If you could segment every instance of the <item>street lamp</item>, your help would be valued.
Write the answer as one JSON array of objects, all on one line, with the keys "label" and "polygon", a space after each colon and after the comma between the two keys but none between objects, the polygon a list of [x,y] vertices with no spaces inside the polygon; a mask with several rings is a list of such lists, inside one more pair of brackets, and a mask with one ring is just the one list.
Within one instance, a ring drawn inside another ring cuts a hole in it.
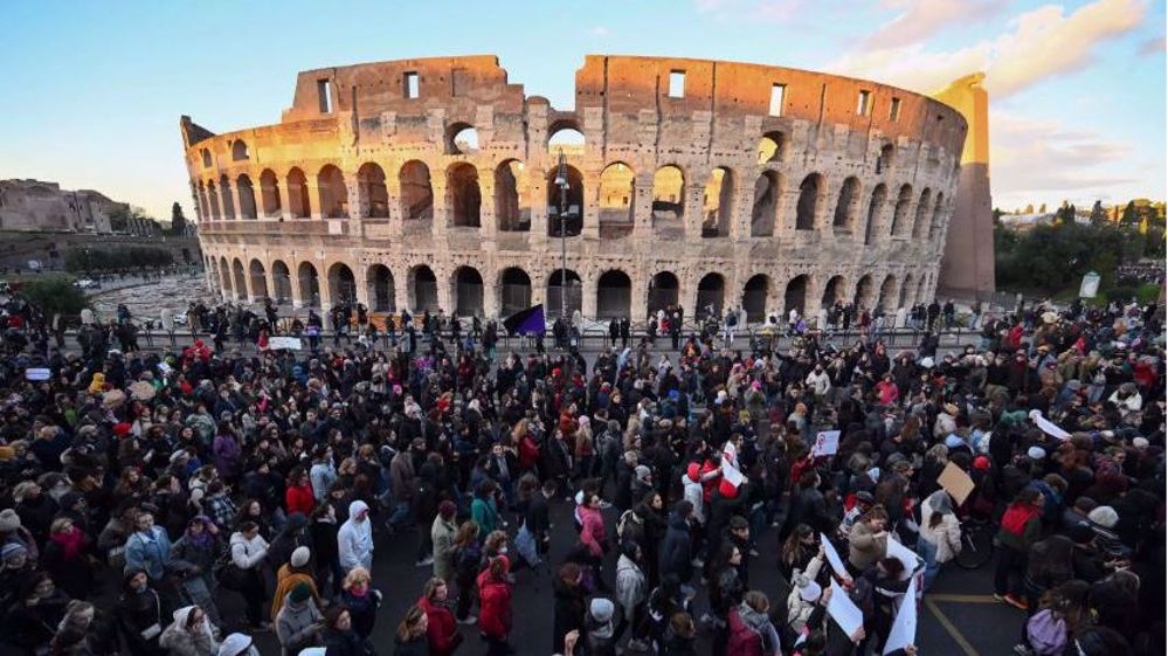
[{"label": "street lamp", "polygon": [[566,157],[561,148],[559,152],[557,175],[553,183],[560,188],[559,216],[560,222],[561,262],[560,290],[561,316],[567,319],[566,292],[566,230],[567,208],[567,192],[569,187]]}]

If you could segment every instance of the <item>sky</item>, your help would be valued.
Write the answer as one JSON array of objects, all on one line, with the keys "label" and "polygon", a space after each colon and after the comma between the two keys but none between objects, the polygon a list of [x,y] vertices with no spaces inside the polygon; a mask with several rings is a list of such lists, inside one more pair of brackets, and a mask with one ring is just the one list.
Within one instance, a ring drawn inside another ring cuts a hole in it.
[{"label": "sky", "polygon": [[301,70],[405,58],[467,54],[497,54],[510,79],[563,110],[573,107],[574,77],[586,54],[656,55],[739,61],[847,74],[928,93],[965,74],[984,70],[990,95],[991,181],[995,206],[1008,210],[1033,205],[1120,203],[1136,197],[1165,199],[1166,105],[1165,5],[1163,0],[1088,0],[1046,3],[1039,0],[609,0],[538,2],[433,0],[415,3],[351,0],[345,2],[208,0],[198,1],[54,0],[8,4],[0,53],[6,91],[0,104],[0,177],[58,181],[66,189],[93,188],[168,221],[172,202],[181,202],[188,217],[194,216],[178,125],[181,114],[217,133],[276,123],[291,104],[296,75]]}]

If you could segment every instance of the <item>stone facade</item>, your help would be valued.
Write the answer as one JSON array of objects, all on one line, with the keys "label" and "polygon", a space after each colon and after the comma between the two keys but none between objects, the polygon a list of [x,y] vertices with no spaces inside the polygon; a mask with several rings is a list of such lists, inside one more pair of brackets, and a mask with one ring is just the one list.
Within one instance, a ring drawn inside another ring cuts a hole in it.
[{"label": "stone facade", "polygon": [[95,191],[87,190],[70,191],[61,189],[58,183],[30,179],[24,180],[0,180],[0,229],[30,231],[68,231],[107,234],[111,233],[109,215],[113,209],[128,207],[116,202]]},{"label": "stone facade", "polygon": [[[590,55],[576,75],[576,110],[564,112],[510,82],[494,56],[415,59],[301,72],[292,104],[278,124],[216,135],[183,116],[180,124],[209,284],[229,297],[327,307],[341,299],[355,299],[378,311],[440,307],[449,313],[499,316],[536,302],[559,312],[561,248],[566,251],[569,307],[595,318],[629,315],[635,321],[672,302],[687,309],[743,307],[752,320],[794,307],[810,314],[838,298],[888,310],[933,298],[950,220],[967,126],[962,114],[934,99],[872,82],[793,69],[716,61]],[[583,140],[559,145],[570,130]]]}]

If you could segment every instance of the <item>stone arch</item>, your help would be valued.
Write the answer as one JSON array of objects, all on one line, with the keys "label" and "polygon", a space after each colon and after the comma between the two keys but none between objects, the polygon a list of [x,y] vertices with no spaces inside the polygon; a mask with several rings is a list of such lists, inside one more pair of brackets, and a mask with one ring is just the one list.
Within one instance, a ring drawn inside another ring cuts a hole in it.
[{"label": "stone arch", "polygon": [[795,230],[815,230],[824,204],[826,193],[826,185],[822,175],[817,173],[811,173],[804,178],[800,185],[800,192],[797,204]]},{"label": "stone arch", "polygon": [[877,307],[881,308],[883,312],[895,312],[897,308],[890,305],[898,299],[898,293],[896,277],[889,273],[885,278],[881,286],[878,298]]},{"label": "stone arch", "polygon": [[297,167],[293,167],[287,175],[287,190],[289,201],[289,211],[292,218],[303,219],[310,218],[312,212],[307,179],[303,171]]},{"label": "stone arch", "polygon": [[373,264],[368,267],[366,276],[370,309],[376,312],[393,312],[396,308],[395,289],[393,275],[389,267],[383,264]]},{"label": "stone arch", "polygon": [[205,168],[210,168],[212,165],[212,156],[210,150],[204,147],[201,151],[202,166]]},{"label": "stone arch", "polygon": [[226,220],[236,220],[236,215],[235,208],[231,188],[231,183],[229,177],[224,173],[220,179],[219,186],[220,198],[222,205],[223,215]]},{"label": "stone arch", "polygon": [[670,164],[658,168],[654,175],[653,184],[652,211],[654,220],[679,220],[684,216],[685,208],[685,175],[683,170],[678,166]]},{"label": "stone arch", "polygon": [[886,143],[881,148],[880,154],[877,166],[877,174],[884,173],[894,168],[896,163],[896,147],[890,143]]},{"label": "stone arch", "polygon": [[450,155],[468,155],[479,151],[479,139],[477,131],[474,126],[468,123],[453,123],[446,131],[446,153]]},{"label": "stone arch", "polygon": [[902,236],[905,230],[908,219],[907,215],[912,202],[913,191],[911,185],[905,184],[900,187],[896,203],[890,232],[892,236]]},{"label": "stone arch", "polygon": [[870,245],[875,237],[876,231],[882,216],[887,199],[887,188],[884,183],[880,183],[874,189],[870,199],[865,230],[865,244]]},{"label": "stone arch", "polygon": [[202,220],[207,221],[213,220],[214,214],[208,202],[207,189],[206,185],[203,180],[198,180],[197,191],[199,202],[199,213]]},{"label": "stone arch", "polygon": [[635,170],[624,162],[619,161],[608,164],[602,171],[599,179],[598,194],[599,221],[602,225],[607,223],[632,225],[634,218],[635,196]]},{"label": "stone arch", "polygon": [[846,283],[844,277],[839,274],[830,278],[824,288],[821,304],[821,308],[829,308],[839,301],[845,300],[845,296],[844,291]]},{"label": "stone arch", "polygon": [[610,269],[602,274],[597,281],[597,300],[596,307],[597,319],[608,319],[626,317],[630,317],[632,294],[632,285],[630,277],[623,271],[619,269]]},{"label": "stone arch", "polygon": [[250,157],[249,150],[247,144],[241,139],[236,139],[232,145],[232,157],[233,161],[247,161]]},{"label": "stone arch", "polygon": [[425,265],[418,265],[409,270],[407,287],[410,295],[410,305],[415,312],[421,312],[428,311],[435,312],[440,309],[437,279],[432,269]]},{"label": "stone arch", "polygon": [[677,276],[668,270],[656,273],[650,280],[649,285],[647,304],[648,315],[651,316],[662,310],[679,305],[680,284]]},{"label": "stone arch", "polygon": [[446,172],[447,180],[447,207],[450,214],[450,226],[455,227],[465,227],[478,228],[481,224],[481,205],[482,199],[477,168],[470,163],[460,162],[450,166]]},{"label": "stone arch", "polygon": [[773,236],[784,191],[784,177],[779,172],[768,170],[760,174],[755,183],[751,221],[751,237],[769,237]]},{"label": "stone arch", "polygon": [[857,308],[866,307],[870,307],[873,293],[873,281],[871,275],[866,274],[860,278],[856,285],[855,291],[854,302]]},{"label": "stone arch", "polygon": [[[549,276],[547,281],[546,292],[547,309],[546,316],[551,317],[556,317],[564,315],[570,316],[576,311],[582,309],[582,282],[580,276],[573,270],[555,269]],[[564,294],[564,303],[567,309],[566,313],[561,310],[561,277],[566,282]]]},{"label": "stone arch", "polygon": [[703,211],[702,236],[710,238],[729,236],[734,213],[735,182],[732,170],[726,167],[717,167],[712,172],[706,186],[703,201]]},{"label": "stone arch", "polygon": [[[562,232],[565,237],[575,237],[582,233],[584,200],[584,177],[573,165],[566,164],[566,178],[563,184],[555,183],[560,178],[559,167],[554,167],[547,173],[547,210],[548,220],[547,233],[549,237],[560,237]],[[565,215],[561,221],[561,204],[565,205]]]},{"label": "stone arch", "polygon": [[764,134],[760,141],[757,150],[759,165],[765,165],[772,162],[781,163],[786,160],[789,140],[785,132],[778,131],[774,131]]},{"label": "stone arch", "polygon": [[697,292],[697,305],[694,316],[698,317],[707,316],[712,308],[714,316],[721,317],[725,307],[725,278],[719,273],[707,273],[699,282]]},{"label": "stone arch", "polygon": [[278,177],[271,169],[265,169],[261,174],[260,181],[261,197],[261,208],[264,217],[276,217],[280,216],[282,208]]},{"label": "stone arch", "polygon": [[401,187],[402,215],[404,220],[430,220],[433,216],[433,192],[429,168],[424,162],[417,160],[410,160],[403,164],[399,172],[399,180]]},{"label": "stone arch", "polygon": [[516,159],[509,159],[500,163],[495,169],[495,210],[498,230],[505,232],[525,232],[530,230],[531,218],[530,197],[528,187],[524,182],[522,162]]},{"label": "stone arch", "polygon": [[237,256],[232,263],[232,274],[234,293],[235,298],[242,301],[248,300],[248,296],[247,279],[243,262]]},{"label": "stone arch", "polygon": [[304,261],[298,267],[298,275],[300,295],[300,305],[307,307],[320,307],[321,301],[319,275],[315,266],[310,262]]},{"label": "stone arch", "polygon": [[366,216],[370,218],[389,218],[389,198],[384,169],[378,164],[374,162],[366,162],[357,170],[357,180],[360,193],[367,203]]},{"label": "stone arch", "polygon": [[272,273],[275,301],[281,303],[292,301],[292,289],[290,272],[286,263],[280,260],[277,260],[272,263]]},{"label": "stone arch", "polygon": [[916,210],[912,231],[912,238],[915,240],[928,235],[927,224],[931,209],[931,190],[927,188],[922,191]]},{"label": "stone arch", "polygon": [[914,297],[914,303],[924,303],[926,299],[927,287],[927,276],[922,275],[920,279],[918,280]]},{"label": "stone arch", "polygon": [[841,187],[833,219],[833,227],[850,231],[855,227],[860,207],[860,181],[856,176],[846,178]]},{"label": "stone arch", "polygon": [[784,315],[788,315],[792,309],[796,310],[800,316],[805,316],[806,312],[807,293],[810,287],[810,280],[808,275],[804,274],[792,278],[787,284],[784,295]]},{"label": "stone arch", "polygon": [[257,211],[255,191],[250,177],[246,174],[242,174],[237,177],[236,184],[240,202],[239,212],[242,219],[258,219]]},{"label": "stone arch", "polygon": [[250,287],[252,296],[257,299],[264,299],[269,297],[267,285],[267,278],[264,265],[259,259],[252,259],[249,265],[249,269]]},{"label": "stone arch", "polygon": [[207,195],[208,195],[212,218],[214,221],[218,221],[222,219],[221,208],[218,190],[214,181],[207,181]]},{"label": "stone arch", "polygon": [[499,284],[500,295],[499,304],[503,316],[509,316],[531,306],[532,292],[531,277],[520,267],[509,267],[500,272]]},{"label": "stone arch", "polygon": [[484,279],[478,270],[470,266],[461,266],[456,269],[451,279],[452,289],[455,308],[453,312],[454,316],[472,317],[477,316],[481,317],[484,313]]},{"label": "stone arch", "polygon": [[328,163],[320,171],[317,176],[317,181],[320,204],[320,213],[323,218],[349,218],[348,208],[349,204],[348,193],[343,174],[337,166]]},{"label": "stone arch", "polygon": [[586,138],[579,125],[574,119],[564,119],[552,123],[548,129],[548,151],[559,149],[564,150],[570,155],[575,151],[582,155],[586,142]]},{"label": "stone arch", "polygon": [[233,299],[234,295],[231,268],[226,256],[221,256],[219,262],[218,271],[220,278],[220,287],[225,299]]},{"label": "stone arch", "polygon": [[761,322],[765,320],[767,301],[770,289],[770,281],[768,276],[764,274],[756,274],[747,281],[743,289],[742,306],[746,313],[748,322]]},{"label": "stone arch", "polygon": [[905,276],[900,287],[898,297],[897,309],[910,307],[909,306],[916,301],[909,296],[913,289],[914,280],[912,274],[910,273]]},{"label": "stone arch", "polygon": [[944,207],[944,193],[938,192],[935,202],[927,234],[929,241],[935,241],[940,233],[942,226]]},{"label": "stone arch", "polygon": [[327,273],[330,303],[335,307],[344,303],[354,303],[357,297],[356,280],[352,270],[346,263],[338,262],[330,266]]}]

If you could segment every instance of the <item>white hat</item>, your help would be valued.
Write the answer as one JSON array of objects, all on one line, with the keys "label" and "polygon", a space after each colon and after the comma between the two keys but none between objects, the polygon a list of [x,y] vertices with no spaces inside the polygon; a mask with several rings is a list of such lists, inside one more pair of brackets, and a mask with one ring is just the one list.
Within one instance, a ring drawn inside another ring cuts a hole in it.
[{"label": "white hat", "polygon": [[1112,529],[1118,522],[1119,518],[1117,513],[1111,506],[1099,506],[1089,512],[1087,517],[1089,521],[1106,529]]},{"label": "white hat", "polygon": [[218,656],[240,656],[248,651],[253,644],[253,640],[250,636],[240,633],[231,633],[220,645],[218,651]]},{"label": "white hat", "polygon": [[1135,448],[1139,449],[1143,449],[1148,447],[1150,443],[1148,439],[1144,437],[1140,436],[1133,439],[1132,444]]},{"label": "white hat", "polygon": [[925,357],[919,362],[920,366],[926,369],[930,369],[934,367],[935,363],[934,359],[931,357]]},{"label": "white hat", "polygon": [[822,594],[822,587],[814,581],[810,581],[800,589],[800,596],[803,601],[810,603],[816,602]]},{"label": "white hat", "polygon": [[590,607],[590,613],[594,620],[603,623],[608,622],[612,619],[615,609],[613,602],[608,599],[601,597],[592,599]]},{"label": "white hat", "polygon": [[304,567],[309,561],[311,554],[309,548],[305,546],[300,546],[292,552],[290,560],[291,566],[297,568]]},{"label": "white hat", "polygon": [[1027,456],[1032,460],[1040,460],[1045,459],[1046,453],[1041,447],[1035,446],[1031,446],[1027,451]]}]

